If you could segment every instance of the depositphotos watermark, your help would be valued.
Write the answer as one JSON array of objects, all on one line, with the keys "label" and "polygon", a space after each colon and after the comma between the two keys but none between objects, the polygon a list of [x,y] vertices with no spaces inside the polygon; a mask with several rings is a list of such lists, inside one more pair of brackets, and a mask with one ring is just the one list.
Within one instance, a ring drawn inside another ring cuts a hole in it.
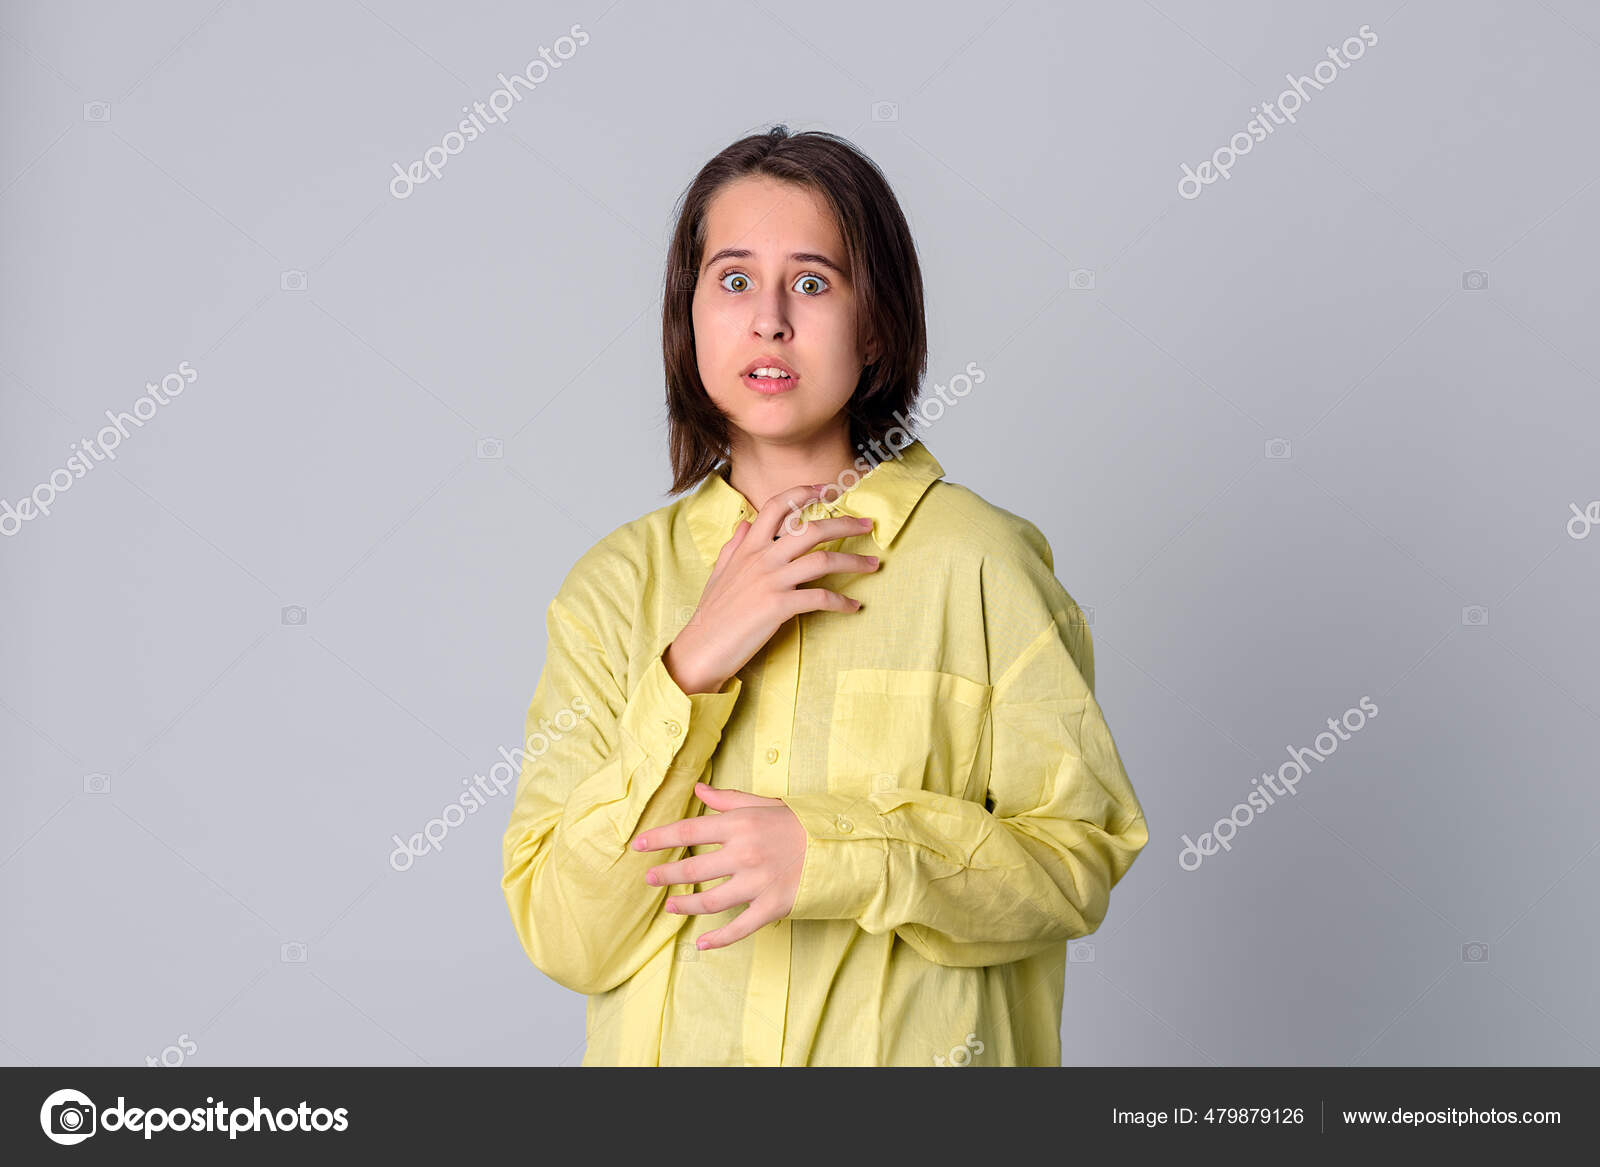
[{"label": "depositphotos watermark", "polygon": [[146,382],[147,394],[135,399],[130,412],[114,413],[109,409],[104,412],[111,423],[101,428],[94,439],[84,438],[69,448],[75,451],[62,467],[53,471],[27,495],[19,498],[15,506],[7,499],[0,498],[0,535],[13,536],[19,532],[23,521],[50,514],[57,495],[69,489],[101,461],[115,461],[117,447],[130,435],[129,424],[140,428],[155,415],[159,406],[168,404],[197,379],[197,372],[184,360],[175,372],[166,375],[158,387],[154,382]]},{"label": "depositphotos watermark", "polygon": [[99,1109],[87,1095],[74,1089],[60,1089],[49,1095],[41,1106],[40,1121],[45,1135],[56,1144],[74,1145],[96,1135],[113,1132],[141,1132],[145,1141],[162,1132],[226,1133],[231,1141],[243,1133],[345,1132],[349,1126],[347,1108],[312,1108],[303,1099],[297,1106],[274,1109],[263,1106],[261,1096],[254,1096],[252,1105],[229,1108],[227,1102],[207,1097],[203,1107],[129,1107],[121,1094],[114,1105]]},{"label": "depositphotos watermark", "polygon": [[[398,162],[391,163],[396,173],[388,186],[395,199],[407,199],[416,185],[440,176],[448,158],[463,151],[466,143],[474,140],[488,130],[479,117],[492,124],[504,122],[506,113],[522,100],[524,95],[516,89],[519,83],[531,93],[534,87],[546,80],[552,71],[575,55],[578,47],[590,43],[590,35],[575,23],[568,34],[556,39],[553,50],[540,46],[538,52],[540,59],[530,60],[521,73],[508,78],[503,71],[496,75],[502,87],[489,94],[488,103],[474,101],[469,117],[460,121],[457,128],[446,133],[439,144],[428,148],[420,160],[403,169]],[[469,107],[463,105],[462,112],[469,112]]]},{"label": "depositphotos watermark", "polygon": [[[421,832],[411,835],[407,841],[397,834],[391,836],[396,845],[389,858],[390,865],[399,873],[408,870],[418,857],[431,851],[441,851],[443,841],[450,829],[463,823],[468,815],[475,813],[485,805],[488,798],[504,793],[517,779],[527,758],[538,758],[565,734],[574,730],[592,709],[581,695],[571,699],[569,705],[554,715],[555,728],[551,726],[548,719],[541,719],[539,727],[527,735],[524,749],[507,750],[503,745],[497,749],[503,759],[492,766],[487,779],[481,774],[461,782],[474,787],[446,806],[439,815],[429,820]],[[493,790],[486,788],[486,782],[493,785]],[[452,812],[458,816],[453,820],[449,817]]]},{"label": "depositphotos watermark", "polygon": [[1177,184],[1180,197],[1191,200],[1198,197],[1204,187],[1221,178],[1228,179],[1238,157],[1251,151],[1256,142],[1264,141],[1277,125],[1296,122],[1295,116],[1312,97],[1308,90],[1319,92],[1338,78],[1341,72],[1363,56],[1367,47],[1376,45],[1378,38],[1369,25],[1362,25],[1355,36],[1347,38],[1341,46],[1344,56],[1332,46],[1325,47],[1329,60],[1319,61],[1308,76],[1284,75],[1290,86],[1278,95],[1276,109],[1271,102],[1262,102],[1260,107],[1251,106],[1250,113],[1260,115],[1247,122],[1245,128],[1232,136],[1228,144],[1215,151],[1210,159],[1192,170],[1187,163],[1180,164],[1184,174]]},{"label": "depositphotos watermark", "polygon": [[1245,801],[1234,806],[1228,817],[1218,820],[1211,831],[1201,835],[1198,843],[1185,834],[1180,837],[1185,845],[1177,858],[1184,871],[1195,871],[1207,856],[1215,854],[1219,846],[1226,851],[1231,851],[1231,842],[1239,829],[1250,824],[1255,816],[1275,804],[1272,795],[1296,795],[1298,784],[1310,769],[1310,759],[1320,762],[1333,753],[1341,741],[1346,741],[1380,711],[1365,694],[1358,703],[1360,707],[1348,709],[1338,721],[1330,717],[1326,723],[1332,732],[1320,732],[1313,741],[1314,749],[1286,747],[1291,759],[1282,764],[1276,773],[1266,772],[1250,782],[1264,785],[1249,792]]},{"label": "depositphotos watermark", "polygon": [[1590,501],[1582,511],[1575,502],[1569,503],[1569,508],[1574,516],[1567,521],[1566,530],[1569,536],[1575,540],[1585,539],[1595,525],[1600,524],[1600,501]]},{"label": "depositphotos watermark", "polygon": [[[150,1067],[178,1068],[185,1064],[187,1058],[193,1056],[198,1050],[197,1044],[186,1032],[179,1035],[178,1043],[164,1048],[158,1058],[154,1056],[145,1056],[145,1064]],[[176,1055],[170,1059],[168,1055]]]}]

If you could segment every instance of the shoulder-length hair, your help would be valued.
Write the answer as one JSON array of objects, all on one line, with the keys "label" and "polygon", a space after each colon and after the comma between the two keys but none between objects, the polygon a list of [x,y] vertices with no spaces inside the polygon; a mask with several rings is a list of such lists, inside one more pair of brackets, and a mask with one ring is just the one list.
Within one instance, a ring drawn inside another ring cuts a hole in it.
[{"label": "shoulder-length hair", "polygon": [[874,360],[866,366],[846,407],[852,449],[861,452],[906,422],[928,362],[922,281],[913,239],[898,201],[877,165],[846,139],[818,130],[794,134],[779,124],[768,131],[737,140],[705,164],[681,198],[665,271],[662,331],[673,495],[697,483],[730,453],[728,421],[707,394],[698,372],[692,320],[692,304],[704,251],[707,210],[714,196],[727,184],[749,175],[765,176],[811,188],[830,205],[845,247],[858,309],[858,345],[875,333]]}]

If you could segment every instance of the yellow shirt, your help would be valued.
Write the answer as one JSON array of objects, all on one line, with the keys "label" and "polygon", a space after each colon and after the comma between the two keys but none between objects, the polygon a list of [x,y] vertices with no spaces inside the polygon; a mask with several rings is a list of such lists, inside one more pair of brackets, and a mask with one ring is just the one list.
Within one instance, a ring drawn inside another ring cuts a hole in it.
[{"label": "yellow shirt", "polygon": [[[1080,609],[1054,576],[1052,550],[1036,526],[952,482],[920,440],[875,466],[838,499],[804,507],[806,519],[845,514],[874,518],[873,530],[819,547],[881,556],[877,572],[829,575],[813,582],[862,601],[858,612],[809,611],[790,619],[718,693],[684,695],[660,657],[694,612],[719,550],[753,508],[716,470],[692,491],[600,539],[572,568],[547,610],[548,652],[526,723],[528,743],[503,849],[503,888],[515,928],[531,961],[555,982],[588,996],[586,1065],[1059,1065],[1066,941],[1095,931],[1107,911],[1110,891],[1148,841],[1146,821],[1094,694],[1091,636]],[[721,884],[647,886],[646,871],[718,845],[640,852],[628,845],[642,831],[710,810],[692,794],[695,781],[783,799],[803,823],[808,841],[792,913],[725,947],[696,950],[694,938],[731,921],[745,905],[717,914],[667,914],[664,900]]]}]

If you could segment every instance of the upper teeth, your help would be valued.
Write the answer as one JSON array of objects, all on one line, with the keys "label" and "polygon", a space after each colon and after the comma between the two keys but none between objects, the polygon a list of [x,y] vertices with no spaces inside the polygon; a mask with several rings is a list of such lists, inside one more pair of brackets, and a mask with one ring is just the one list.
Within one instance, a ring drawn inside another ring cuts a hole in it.
[{"label": "upper teeth", "polygon": [[751,376],[761,377],[784,378],[788,378],[789,374],[779,369],[771,367],[762,367],[752,371]]}]

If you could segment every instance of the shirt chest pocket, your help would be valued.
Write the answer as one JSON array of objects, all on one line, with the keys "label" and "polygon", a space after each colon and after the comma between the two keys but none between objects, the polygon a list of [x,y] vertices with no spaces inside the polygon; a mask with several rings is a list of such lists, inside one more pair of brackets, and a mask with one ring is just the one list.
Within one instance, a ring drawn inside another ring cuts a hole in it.
[{"label": "shirt chest pocket", "polygon": [[859,668],[838,673],[828,747],[827,778],[829,791],[860,793],[898,789],[920,789],[964,798],[989,712],[992,686],[955,674],[938,671]]}]

